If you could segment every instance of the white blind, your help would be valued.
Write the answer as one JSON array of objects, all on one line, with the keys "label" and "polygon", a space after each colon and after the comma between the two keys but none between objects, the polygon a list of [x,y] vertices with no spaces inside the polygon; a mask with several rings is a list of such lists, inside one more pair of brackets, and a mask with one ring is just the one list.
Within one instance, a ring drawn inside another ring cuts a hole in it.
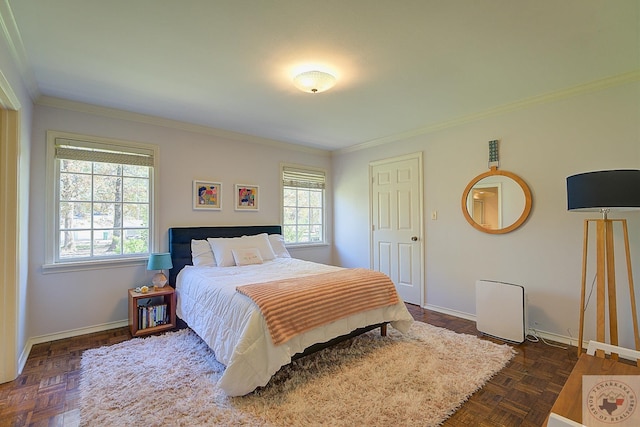
[{"label": "white blind", "polygon": [[121,164],[152,167],[154,164],[154,156],[152,150],[147,150],[143,148],[128,148],[124,149],[121,147],[83,141],[77,141],[58,138],[55,144],[55,159],[75,160],[106,163]]},{"label": "white blind", "polygon": [[283,169],[282,180],[283,178],[283,185],[289,187],[321,189],[325,189],[325,173],[321,171],[307,170],[299,169],[285,166]]}]

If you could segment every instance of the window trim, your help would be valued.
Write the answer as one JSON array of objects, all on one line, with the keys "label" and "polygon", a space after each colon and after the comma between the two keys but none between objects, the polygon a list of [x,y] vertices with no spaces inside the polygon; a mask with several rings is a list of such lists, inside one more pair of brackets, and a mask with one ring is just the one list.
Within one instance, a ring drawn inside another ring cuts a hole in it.
[{"label": "window trim", "polygon": [[59,229],[56,225],[58,218],[56,210],[58,196],[58,185],[56,181],[56,157],[55,152],[57,139],[65,139],[84,142],[91,144],[101,144],[133,152],[141,150],[152,152],[154,158],[150,182],[149,201],[150,207],[149,211],[150,231],[149,253],[156,252],[159,239],[159,226],[157,222],[158,196],[158,171],[159,147],[154,144],[143,143],[58,131],[48,130],[46,134],[46,177],[47,181],[45,207],[45,259],[42,272],[60,272],[130,266],[140,264],[148,258],[148,254],[135,255],[101,259],[92,258],[85,260],[59,261],[55,259],[57,240],[53,234]]},{"label": "window trim", "polygon": [[309,242],[289,243],[285,242],[285,246],[288,248],[293,248],[316,247],[329,245],[329,240],[327,236],[327,189],[328,177],[327,170],[323,168],[290,163],[281,163],[280,166],[279,180],[280,186],[280,221],[283,228],[284,228],[284,190],[283,173],[286,168],[294,169],[303,172],[307,171],[312,172],[318,172],[324,174],[324,184],[322,202],[322,233],[323,239],[318,242]]}]

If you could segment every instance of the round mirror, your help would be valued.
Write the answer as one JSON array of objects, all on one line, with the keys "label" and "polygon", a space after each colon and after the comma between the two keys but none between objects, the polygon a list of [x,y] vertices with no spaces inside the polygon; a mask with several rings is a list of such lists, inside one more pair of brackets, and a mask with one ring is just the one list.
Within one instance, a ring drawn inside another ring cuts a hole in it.
[{"label": "round mirror", "polygon": [[531,192],[528,186],[520,177],[513,173],[492,168],[491,170],[476,177],[465,188],[461,201],[463,214],[468,222],[475,228],[483,232],[494,234],[503,234],[514,230],[524,223],[530,213],[532,204]]}]

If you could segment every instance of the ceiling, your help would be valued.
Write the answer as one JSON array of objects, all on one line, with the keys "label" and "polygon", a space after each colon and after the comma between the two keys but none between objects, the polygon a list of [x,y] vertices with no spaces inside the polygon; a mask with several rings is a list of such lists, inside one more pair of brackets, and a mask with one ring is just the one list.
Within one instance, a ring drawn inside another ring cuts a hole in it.
[{"label": "ceiling", "polygon": [[[386,141],[524,100],[640,70],[640,0],[521,0],[180,0],[2,0],[2,20],[13,33],[14,53],[35,101],[44,96],[87,103],[327,150],[336,150],[377,141]],[[338,83],[326,93],[304,94],[292,85],[293,74],[309,65],[335,73]]]}]

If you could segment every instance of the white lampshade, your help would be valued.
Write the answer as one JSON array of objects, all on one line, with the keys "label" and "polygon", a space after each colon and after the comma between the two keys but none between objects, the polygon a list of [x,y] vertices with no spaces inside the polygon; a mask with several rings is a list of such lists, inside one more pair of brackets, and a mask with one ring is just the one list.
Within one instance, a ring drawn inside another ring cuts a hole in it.
[{"label": "white lampshade", "polygon": [[303,92],[314,93],[324,92],[334,86],[336,79],[333,75],[325,72],[315,70],[313,71],[308,71],[298,74],[294,79],[294,85]]}]

